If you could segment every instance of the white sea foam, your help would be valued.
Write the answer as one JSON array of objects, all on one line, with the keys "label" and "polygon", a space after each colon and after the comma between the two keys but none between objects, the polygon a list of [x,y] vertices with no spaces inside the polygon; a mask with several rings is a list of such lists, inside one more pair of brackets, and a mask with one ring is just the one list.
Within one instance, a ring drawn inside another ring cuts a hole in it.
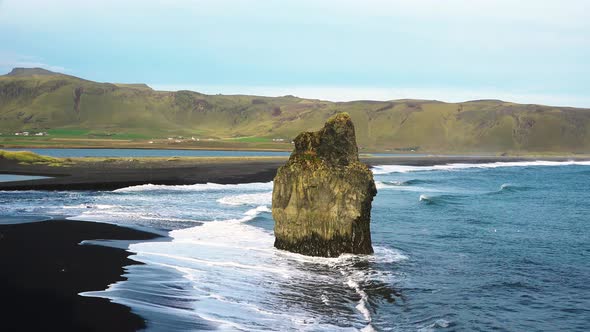
[{"label": "white sea foam", "polygon": [[200,314],[200,317],[208,321],[213,322],[219,324],[218,328],[223,331],[224,330],[231,331],[235,330],[240,331],[245,331],[249,330],[247,329],[243,326],[234,322],[229,321],[220,319],[209,315],[204,314]]},{"label": "white sea foam", "polygon": [[[246,270],[252,270],[269,272],[278,274],[283,275],[287,275],[287,271],[284,269],[276,268],[272,266],[266,266],[258,264],[245,264],[233,261],[219,261],[189,257],[186,256],[146,251],[142,251],[141,255],[145,256],[160,257],[170,259],[177,262],[182,262],[194,264],[199,265],[234,268]],[[186,268],[186,266],[179,265],[174,267],[178,269],[182,268]]]},{"label": "white sea foam", "polygon": [[458,163],[441,165],[427,166],[388,165],[384,165],[374,166],[372,170],[374,174],[404,173],[426,171],[449,171],[473,168],[487,168],[510,167],[522,167],[545,166],[562,166],[577,165],[590,166],[590,161],[545,161],[540,160],[536,161],[505,162],[483,163]]},{"label": "white sea foam", "polygon": [[[113,286],[105,293],[93,293],[94,296],[105,296],[135,308],[152,310],[154,303],[149,302],[154,296],[181,297],[183,305],[193,309],[191,313],[218,324],[221,329],[263,330],[270,327],[279,330],[349,330],[353,328],[372,330],[368,290],[363,286],[377,281],[389,286],[395,279],[390,269],[371,268],[408,259],[398,250],[376,246],[374,255],[342,255],[336,258],[309,257],[279,250],[273,247],[274,237],[269,226],[272,182],[234,185],[206,184],[183,186],[146,185],[124,188],[114,192],[102,192],[89,195],[60,194],[56,209],[83,220],[150,225],[175,229],[169,233],[172,241],[151,241],[131,244],[129,248],[134,254],[133,259],[145,263],[134,284],[133,279]],[[173,271],[176,278],[172,283],[186,287],[172,293],[155,285],[145,286],[145,280],[140,274],[163,270]],[[337,319],[324,312],[339,310],[335,304],[343,303],[355,292],[360,299],[344,312],[350,322],[350,326],[342,327]],[[137,296],[143,292],[151,298],[143,299],[125,297],[131,291]],[[168,314],[181,316],[187,313],[171,307]],[[318,284],[323,287],[318,293]]]},{"label": "white sea foam", "polygon": [[371,324],[368,324],[368,325],[361,329],[360,331],[363,332],[374,332],[376,331]]},{"label": "white sea foam", "polygon": [[[104,222],[138,223],[160,228],[166,228],[175,229],[187,227],[191,224],[219,220],[233,220],[246,221],[252,219],[251,215],[255,210],[243,214],[241,206],[259,207],[258,212],[270,211],[265,205],[271,205],[271,194],[272,182],[230,185],[208,184],[185,186],[159,186],[149,185],[124,188],[116,192],[103,192],[93,195],[70,195],[54,196],[60,204],[53,204],[47,207],[35,203],[34,208],[41,208],[45,211],[59,213],[63,216],[70,216],[75,219]],[[28,204],[23,204],[22,209],[31,210]],[[39,197],[40,202],[45,203],[44,197]]]},{"label": "white sea foam", "polygon": [[387,182],[379,181],[375,181],[376,187],[379,190],[393,190],[411,192],[441,192],[441,190],[436,188],[419,186],[408,186],[404,185],[392,184]]},{"label": "white sea foam", "polygon": [[451,324],[451,322],[447,320],[443,319],[437,319],[436,321],[424,327],[418,329],[419,332],[430,332],[438,330],[442,328],[443,329],[448,328]]},{"label": "white sea foam", "polygon": [[[224,325],[231,330],[239,327],[246,330],[261,329],[260,325],[251,324],[263,321],[280,330],[342,330],[342,328],[323,321],[321,312],[314,314],[308,306],[290,307],[288,314],[281,308],[292,300],[291,296],[302,297],[297,302],[310,300],[318,282],[327,285],[333,284],[335,288],[329,287],[318,296],[313,295],[321,306],[331,306],[333,301],[341,301],[337,285],[349,285],[360,298],[355,307],[358,314],[357,326],[362,324],[365,331],[371,331],[371,314],[368,306],[369,297],[362,285],[370,279],[386,282],[388,271],[366,271],[355,267],[355,263],[361,260],[378,263],[389,263],[403,260],[408,258],[396,250],[377,246],[374,255],[342,255],[336,258],[313,257],[300,255],[275,249],[273,245],[274,237],[270,231],[252,225],[248,222],[271,211],[266,203],[244,211],[241,217],[224,220],[206,221],[200,226],[171,231],[172,242],[151,242],[132,244],[129,249],[137,254],[133,258],[148,264],[168,267],[178,271],[194,285],[194,296],[200,300],[195,303],[195,310],[202,318],[216,322],[228,322],[235,325]],[[252,198],[247,193],[223,197],[241,196],[237,200]],[[218,204],[223,205],[228,201],[217,199]]]},{"label": "white sea foam", "polygon": [[277,255],[291,261],[299,262],[303,263],[312,264],[324,265],[331,268],[350,265],[359,260],[364,260],[369,261],[378,259],[375,255],[363,255],[347,254],[343,254],[337,257],[331,257],[309,256],[303,255],[296,253],[285,251],[278,251]]},{"label": "white sea foam", "polygon": [[258,206],[257,208],[246,211],[245,214],[248,216],[256,216],[261,213],[264,212],[270,213],[271,211],[267,206],[263,205],[262,206]]},{"label": "white sea foam", "polygon": [[390,186],[388,186],[381,181],[375,181],[375,185],[378,190],[380,190],[388,187]]},{"label": "white sea foam", "polygon": [[370,312],[367,307],[368,297],[365,291],[361,289],[359,283],[353,280],[351,276],[348,276],[347,283],[346,281],[347,286],[355,290],[356,293],[360,296],[360,300],[358,302],[356,308],[363,316],[366,321],[371,322],[371,317]]},{"label": "white sea foam", "polygon": [[120,193],[142,192],[149,191],[187,191],[191,192],[198,191],[209,191],[232,190],[248,191],[257,190],[265,190],[272,189],[272,182],[268,182],[264,183],[253,183],[231,184],[223,184],[211,183],[187,185],[159,185],[149,184],[132,186],[118,189],[113,191]]},{"label": "white sea foam", "polygon": [[272,201],[272,191],[270,192],[257,193],[249,194],[241,194],[237,195],[225,196],[217,200],[219,203],[227,205],[235,205],[233,206],[242,205],[261,205],[266,204],[270,205]]},{"label": "white sea foam", "polygon": [[92,210],[87,211],[83,211],[79,214],[72,217],[67,218],[72,220],[91,221],[106,222],[123,221],[141,221],[139,220],[150,221],[174,222],[181,223],[200,223],[200,221],[186,218],[179,218],[162,215],[155,215],[148,212],[139,212],[120,210],[111,210],[105,211],[100,209],[96,210]]},{"label": "white sea foam", "polygon": [[[276,285],[274,281],[265,287],[261,285],[276,278],[289,278],[296,272],[284,261],[276,260],[272,234],[260,228],[249,225],[248,221],[263,213],[271,212],[266,205],[245,211],[242,218],[227,220],[205,222],[202,226],[179,230],[171,231],[172,242],[159,242],[142,243],[131,245],[130,250],[136,252],[134,259],[150,264],[165,266],[178,270],[194,284],[195,296],[201,299],[195,303],[195,309],[199,316],[210,321],[224,324],[224,328],[245,330],[262,329],[251,324],[261,320],[272,320],[276,328],[283,326],[289,330],[301,322],[307,326],[313,319],[295,311],[287,313],[272,307],[267,308],[258,299],[262,297],[269,291],[266,287]],[[223,282],[218,281],[223,277]]]},{"label": "white sea foam", "polygon": [[202,245],[220,247],[250,249],[258,249],[262,246],[272,246],[273,240],[272,235],[262,229],[251,226],[243,223],[252,220],[262,213],[267,213],[271,211],[268,207],[263,205],[245,212],[242,218],[219,221],[204,222],[203,226],[171,231],[170,235],[177,242],[190,243],[196,245]]},{"label": "white sea foam", "polygon": [[353,257],[353,255],[342,255],[338,257],[329,257],[309,256],[303,255],[296,253],[281,250],[277,250],[277,256],[286,260],[303,263],[318,264],[330,266],[334,266],[345,262],[349,257]]},{"label": "white sea foam", "polygon": [[370,260],[379,263],[392,263],[404,261],[408,259],[408,256],[404,255],[399,251],[394,249],[378,246],[374,246],[374,254],[370,256]]},{"label": "white sea foam", "polygon": [[501,185],[499,190],[498,191],[498,192],[507,191],[524,191],[529,189],[532,187],[525,186],[521,186],[510,183],[505,183]]},{"label": "white sea foam", "polygon": [[96,209],[103,210],[116,208],[118,206],[106,204],[77,204],[79,205],[63,206],[61,207],[64,209]]}]

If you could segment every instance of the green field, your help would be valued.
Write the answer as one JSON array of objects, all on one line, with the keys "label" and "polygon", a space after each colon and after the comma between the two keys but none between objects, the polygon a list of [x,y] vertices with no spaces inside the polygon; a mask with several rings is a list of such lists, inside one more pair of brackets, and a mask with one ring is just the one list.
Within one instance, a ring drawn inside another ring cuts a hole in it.
[{"label": "green field", "polygon": [[254,137],[246,137],[234,138],[231,140],[238,142],[246,142],[255,143],[268,142],[272,142],[272,140],[268,138],[262,137],[258,137],[252,136]]},{"label": "green field", "polygon": [[[328,117],[337,112],[345,111],[350,114],[356,127],[357,139],[361,151],[436,153],[562,153],[573,154],[590,152],[590,110],[574,108],[510,103],[496,100],[488,100],[453,103],[424,100],[363,101],[340,103],[287,96],[274,98],[242,95],[207,95],[189,91],[170,92],[153,90],[144,85],[99,83],[65,75],[35,70],[25,70],[0,77],[0,139],[0,146],[24,146],[198,148],[291,149],[290,141],[301,131],[318,129]],[[46,132],[48,136],[13,136],[19,131]]]}]

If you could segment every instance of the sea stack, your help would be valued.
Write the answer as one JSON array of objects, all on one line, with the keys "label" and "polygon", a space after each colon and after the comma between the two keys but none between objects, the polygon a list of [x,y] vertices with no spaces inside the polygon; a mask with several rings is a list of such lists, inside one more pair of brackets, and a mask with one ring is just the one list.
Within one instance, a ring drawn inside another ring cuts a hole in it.
[{"label": "sea stack", "polygon": [[373,254],[370,230],[370,214],[372,201],[377,192],[372,173],[368,167],[359,161],[354,126],[349,115],[345,113],[339,113],[328,119],[323,128],[316,132],[303,132],[294,139],[295,148],[286,164],[278,169],[274,182],[272,201],[272,214],[275,222],[274,231],[276,248],[311,256],[336,257],[343,253],[364,254]]}]

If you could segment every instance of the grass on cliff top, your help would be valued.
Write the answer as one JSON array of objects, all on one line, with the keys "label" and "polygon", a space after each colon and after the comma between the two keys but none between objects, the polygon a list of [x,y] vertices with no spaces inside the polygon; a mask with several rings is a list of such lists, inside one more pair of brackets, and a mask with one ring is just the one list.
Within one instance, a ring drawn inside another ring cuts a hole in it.
[{"label": "grass on cliff top", "polygon": [[40,155],[29,151],[8,151],[0,150],[0,159],[10,160],[15,161],[22,164],[47,164],[51,166],[63,166],[65,162],[61,159],[47,156]]},{"label": "grass on cliff top", "polygon": [[[8,147],[39,146],[115,147],[186,148],[278,149],[291,150],[288,142],[302,132],[318,130],[328,118],[340,112],[347,112],[353,120],[360,151],[436,153],[546,153],[569,154],[590,152],[590,109],[521,104],[490,100],[450,103],[425,100],[411,100],[335,102],[297,98],[292,96],[276,97],[208,95],[187,91],[170,92],[153,90],[144,85],[99,83],[59,74],[40,74],[32,69],[17,75],[0,76],[0,93],[3,97],[0,107],[0,134],[0,146]],[[164,143],[158,146],[148,141],[179,136],[200,138],[201,142],[183,143],[179,145]],[[8,137],[19,131],[48,132],[49,136],[35,137]],[[76,103],[73,93],[78,88],[85,89],[81,97]],[[78,139],[76,143],[53,140],[57,138]],[[98,139],[129,140],[134,142],[105,142]],[[272,139],[284,139],[286,143],[280,143]]]}]

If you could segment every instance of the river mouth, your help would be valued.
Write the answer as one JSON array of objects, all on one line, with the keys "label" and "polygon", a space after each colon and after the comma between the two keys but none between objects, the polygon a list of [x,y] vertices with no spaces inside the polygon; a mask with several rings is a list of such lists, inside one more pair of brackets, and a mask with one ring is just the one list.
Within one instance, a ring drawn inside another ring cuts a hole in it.
[{"label": "river mouth", "polygon": [[50,178],[52,177],[40,176],[25,175],[13,174],[0,174],[0,182],[11,182],[18,181],[37,180]]}]

